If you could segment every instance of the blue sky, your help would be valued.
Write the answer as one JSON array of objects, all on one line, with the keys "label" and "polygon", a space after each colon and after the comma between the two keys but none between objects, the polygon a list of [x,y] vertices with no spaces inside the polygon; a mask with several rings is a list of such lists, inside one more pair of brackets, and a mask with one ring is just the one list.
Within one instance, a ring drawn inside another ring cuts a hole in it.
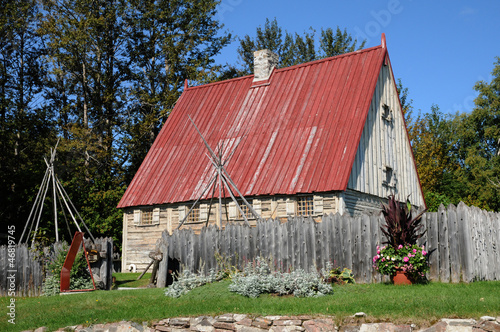
[{"label": "blue sky", "polygon": [[[367,39],[366,48],[379,45],[382,31],[386,34],[388,49],[395,77],[402,79],[403,83],[409,90],[409,97],[413,99],[414,113],[429,111],[432,104],[437,104],[444,113],[470,112],[474,106],[473,101],[477,94],[473,89],[474,84],[481,79],[490,82],[495,56],[500,56],[500,0],[477,1],[356,0],[352,1],[325,0],[315,1],[280,0],[223,0],[219,6],[218,18],[230,32],[239,37],[246,35],[255,36],[256,27],[264,25],[266,18],[272,19],[276,17],[279,25],[289,32],[302,33],[312,27],[318,36],[322,28],[346,28],[348,32],[359,39]],[[215,60],[221,64],[227,63],[236,64],[238,59],[236,50],[239,42],[234,42],[228,47]]]}]

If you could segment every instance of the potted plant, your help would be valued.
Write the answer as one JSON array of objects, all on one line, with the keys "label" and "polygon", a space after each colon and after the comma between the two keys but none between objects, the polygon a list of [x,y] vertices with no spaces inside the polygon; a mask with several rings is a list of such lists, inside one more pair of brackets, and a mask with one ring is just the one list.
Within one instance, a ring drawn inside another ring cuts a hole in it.
[{"label": "potted plant", "polygon": [[382,204],[382,212],[386,223],[380,227],[387,240],[384,247],[377,246],[377,253],[373,258],[374,268],[381,273],[387,275],[391,276],[391,280],[396,284],[403,283],[405,284],[425,280],[425,274],[429,268],[425,246],[417,246],[417,240],[425,234],[425,231],[419,233],[423,227],[422,223],[422,216],[425,210],[419,213],[416,217],[412,217],[411,204],[407,198],[406,204],[402,204],[396,200],[395,195],[388,196],[388,204]]}]

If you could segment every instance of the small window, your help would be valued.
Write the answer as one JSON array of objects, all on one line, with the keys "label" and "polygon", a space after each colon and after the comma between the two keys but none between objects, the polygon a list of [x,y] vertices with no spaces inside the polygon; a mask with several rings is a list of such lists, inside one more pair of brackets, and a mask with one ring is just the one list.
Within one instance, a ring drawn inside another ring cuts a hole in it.
[{"label": "small window", "polygon": [[314,205],[313,196],[301,196],[297,197],[297,215],[302,216],[309,216],[314,214]]},{"label": "small window", "polygon": [[382,118],[387,121],[390,122],[392,121],[392,111],[388,105],[387,104],[383,104],[382,107]]},{"label": "small window", "polygon": [[144,208],[141,210],[141,214],[140,225],[152,225],[153,223],[153,208]]},{"label": "small window", "polygon": [[393,168],[389,166],[385,166],[384,169],[385,174],[385,178],[383,181],[383,185],[390,187],[394,187],[395,185],[395,176]]},{"label": "small window", "polygon": [[197,204],[196,205],[191,211],[188,216],[186,220],[186,223],[196,223],[200,222],[200,206],[201,205]]},{"label": "small window", "polygon": [[[237,201],[240,208],[243,212],[247,219],[251,218],[255,218],[254,217],[248,206],[245,204],[243,200],[239,199]],[[237,209],[237,218],[240,219],[244,219],[239,209]],[[249,204],[252,205],[253,205],[253,203],[251,199],[246,199]]]}]

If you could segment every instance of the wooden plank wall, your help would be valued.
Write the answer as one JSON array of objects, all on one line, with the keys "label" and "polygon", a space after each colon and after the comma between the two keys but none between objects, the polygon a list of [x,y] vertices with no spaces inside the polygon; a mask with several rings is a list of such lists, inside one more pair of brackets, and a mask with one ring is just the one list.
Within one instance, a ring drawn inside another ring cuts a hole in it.
[{"label": "wooden plank wall", "polygon": [[[42,286],[45,276],[45,272],[42,263],[43,259],[40,254],[30,249],[28,245],[24,244],[20,244],[10,248],[15,254],[15,263],[12,268],[9,264],[9,246],[0,246],[0,286],[0,296],[10,296],[9,293],[11,286],[9,276],[14,275],[15,284],[14,291],[16,297],[41,296]],[[105,284],[106,289],[110,289],[112,282],[112,256],[113,242],[111,238],[97,238],[96,241],[101,252],[106,252],[106,256],[92,266],[93,273]],[[63,244],[59,242],[43,249],[45,260],[53,258],[62,250]]]},{"label": "wooden plank wall", "polygon": [[[250,227],[239,224],[228,224],[222,231],[214,226],[205,227],[198,235],[189,229],[181,229],[170,235],[164,231],[159,247],[166,257],[177,259],[183,267],[193,272],[207,272],[212,268],[217,268],[216,254],[228,259],[240,269],[248,262],[259,256],[272,258],[276,269],[284,271],[292,269],[303,269],[307,271],[324,267],[327,262],[332,262],[335,266],[351,268],[358,283],[366,283],[388,281],[387,277],[383,277],[374,271],[372,264],[372,258],[376,252],[376,246],[385,241],[380,231],[383,218],[381,214],[351,216],[347,215],[331,214],[324,217],[321,223],[308,218],[291,218],[285,223],[275,220],[259,221],[255,227]],[[477,280],[500,280],[500,214],[483,211],[462,203],[457,207],[450,205],[447,210],[442,206],[437,213],[424,213],[424,223],[427,231],[424,237],[420,239],[420,245],[424,245],[429,253],[430,269],[428,276],[430,280],[445,282],[469,282]],[[160,264],[157,287],[165,287],[168,260],[164,258]]]}]

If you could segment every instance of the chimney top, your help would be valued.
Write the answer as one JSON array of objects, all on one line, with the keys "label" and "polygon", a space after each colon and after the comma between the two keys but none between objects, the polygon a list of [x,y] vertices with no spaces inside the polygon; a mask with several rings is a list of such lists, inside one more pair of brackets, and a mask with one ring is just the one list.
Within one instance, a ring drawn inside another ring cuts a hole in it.
[{"label": "chimney top", "polygon": [[254,51],[254,82],[266,80],[270,78],[272,71],[276,66],[278,62],[278,55],[267,49],[262,49],[264,50]]}]

